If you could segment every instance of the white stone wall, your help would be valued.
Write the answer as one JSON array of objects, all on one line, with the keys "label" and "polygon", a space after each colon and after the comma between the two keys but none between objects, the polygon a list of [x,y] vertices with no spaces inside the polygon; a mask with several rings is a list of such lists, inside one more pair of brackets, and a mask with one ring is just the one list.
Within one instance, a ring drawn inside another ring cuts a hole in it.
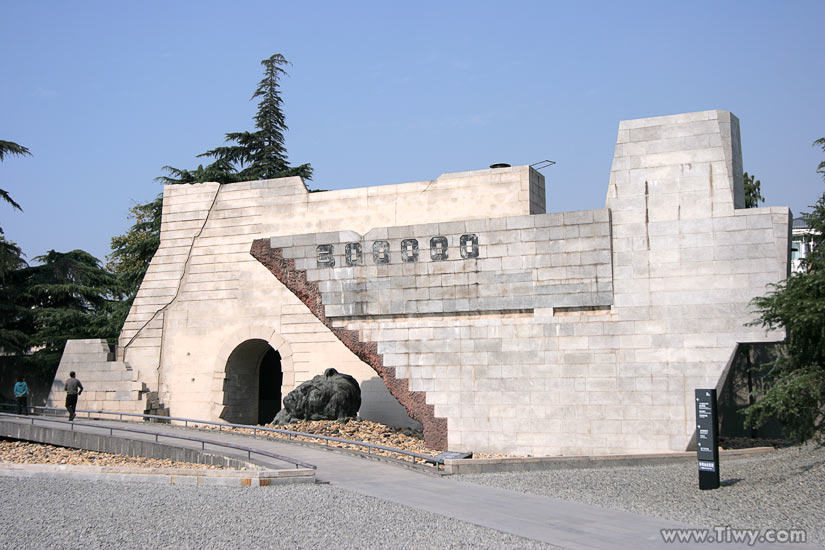
[{"label": "white stone wall", "polygon": [[[787,208],[744,209],[737,119],[727,112],[711,111],[623,122],[620,128],[605,210],[490,219],[426,226],[377,228],[363,238],[351,232],[272,238],[271,246],[280,248],[321,289],[326,313],[341,327],[360,331],[361,341],[376,342],[384,364],[410,380],[410,390],[426,392],[428,403],[435,405],[435,416],[448,419],[449,446],[453,449],[538,455],[631,453],[684,450],[693,432],[693,389],[715,386],[736,343],[781,339],[745,324],[754,318],[747,304],[787,275],[790,213]],[[435,234],[448,236],[453,255],[443,261],[430,261],[426,247],[415,264],[402,262],[400,237],[415,237],[422,243]],[[395,257],[386,265],[377,264],[368,253],[359,267],[346,267],[345,242],[359,242],[366,251],[375,239],[388,239]],[[470,231],[478,236],[479,258],[470,260],[458,257],[458,235]],[[335,267],[328,267],[327,247],[319,254],[318,245],[334,244]]]},{"label": "white stone wall", "polygon": [[[684,450],[693,432],[693,389],[715,386],[736,343],[782,339],[745,324],[753,319],[748,303],[787,275],[791,212],[786,208],[745,209],[738,119],[721,110],[621,122],[604,210],[543,214],[544,180],[536,171],[523,167],[451,174],[426,182],[309,194],[299,178],[217,185],[168,186],[165,190],[161,243],[120,337],[120,357],[175,415],[217,419],[223,410],[227,360],[236,346],[250,339],[264,340],[280,352],[284,374],[283,393],[330,366],[357,377],[366,391],[361,414],[400,424],[413,424],[370,367],[362,362],[249,251],[254,239],[267,238],[320,292],[326,317],[336,326],[358,331],[361,342],[375,342],[383,363],[434,406],[435,417],[446,418],[450,449],[537,455],[630,453]],[[363,263],[350,267],[345,256],[347,243],[360,245]],[[402,259],[403,239],[416,239],[418,261]],[[390,257],[378,264],[372,254],[374,242],[386,240]],[[445,237],[449,257],[432,256],[432,237]],[[475,235],[477,258],[462,246],[461,235]]]},{"label": "white stone wall", "polygon": [[345,348],[311,313],[249,254],[252,240],[273,235],[345,230],[366,231],[379,226],[527,214],[538,209],[538,199],[530,197],[543,187],[543,176],[526,167],[442,175],[437,180],[371,188],[309,193],[299,177],[221,185],[215,183],[165,186],[160,248],[155,255],[120,336],[120,355],[152,390],[159,389],[162,403],[171,408],[172,415],[217,419],[222,411],[226,362],[233,349],[249,338],[265,339],[281,353],[284,376],[282,395],[329,366],[353,375],[364,387],[362,416],[402,425],[416,425],[388,392],[377,374]]},{"label": "white stone wall", "polygon": [[284,258],[295,259],[295,269],[306,271],[308,280],[319,284],[327,317],[498,312],[546,307],[610,306],[613,299],[609,210],[596,210],[447,222],[373,229],[363,237],[352,231],[283,236],[270,239],[270,247],[282,249]]}]

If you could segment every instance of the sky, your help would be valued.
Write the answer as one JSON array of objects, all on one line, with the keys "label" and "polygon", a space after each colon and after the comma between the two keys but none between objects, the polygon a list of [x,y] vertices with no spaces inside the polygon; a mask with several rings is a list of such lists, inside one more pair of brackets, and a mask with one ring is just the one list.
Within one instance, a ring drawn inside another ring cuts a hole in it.
[{"label": "sky", "polygon": [[558,164],[545,170],[549,212],[603,208],[619,120],[714,109],[729,110],[740,118],[744,168],[761,180],[765,206],[789,206],[797,216],[825,191],[815,166],[825,157],[811,142],[825,135],[825,1],[572,2],[348,2],[74,1],[0,2],[0,138],[29,147],[32,157],[7,157],[0,165],[0,185],[24,208],[22,213],[0,202],[0,223],[9,239],[20,244],[30,261],[48,251],[86,250],[105,262],[111,238],[129,229],[128,209],[161,193],[162,166],[193,168],[205,160],[195,156],[223,143],[225,132],[253,130],[257,103],[249,100],[262,75],[260,61],[278,52],[292,62],[282,86],[287,125],[286,144],[291,164],[311,163],[315,175],[310,188],[337,189],[436,179],[442,173],[481,169],[499,161],[521,166],[550,158]]}]

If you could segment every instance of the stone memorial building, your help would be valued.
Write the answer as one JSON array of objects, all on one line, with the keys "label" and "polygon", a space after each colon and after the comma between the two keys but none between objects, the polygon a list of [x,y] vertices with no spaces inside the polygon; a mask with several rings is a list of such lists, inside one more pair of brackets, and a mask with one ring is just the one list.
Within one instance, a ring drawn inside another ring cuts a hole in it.
[{"label": "stone memorial building", "polygon": [[247,423],[270,421],[288,390],[330,367],[354,376],[363,387],[361,417],[398,425],[423,427],[427,442],[435,448],[530,455],[638,453],[685,450],[694,432],[693,389],[716,386],[737,343],[781,340],[782,335],[745,325],[754,318],[748,302],[788,275],[791,213],[787,207],[745,209],[738,119],[724,110],[621,121],[603,209],[545,214],[545,177],[527,165],[448,174],[431,181],[310,193],[299,177],[228,184],[207,183],[164,187],[161,245],[154,257],[114,350],[96,339],[68,342],[49,401],[62,405],[62,380],[74,369],[86,388],[78,407],[139,412],[162,407],[174,416]]}]

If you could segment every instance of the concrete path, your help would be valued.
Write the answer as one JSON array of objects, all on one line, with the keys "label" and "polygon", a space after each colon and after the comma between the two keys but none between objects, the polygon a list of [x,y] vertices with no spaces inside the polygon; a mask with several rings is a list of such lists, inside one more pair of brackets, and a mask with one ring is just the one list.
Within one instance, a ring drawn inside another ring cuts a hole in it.
[{"label": "concrete path", "polygon": [[[687,544],[665,543],[660,535],[660,529],[690,527],[676,522],[561,500],[526,494],[461,482],[452,479],[419,472],[390,464],[272,439],[258,438],[225,432],[193,430],[177,426],[125,422],[80,420],[100,426],[118,426],[135,427],[160,433],[189,434],[214,440],[235,443],[288,456],[317,466],[316,478],[351,491],[520,536],[572,549],[705,548],[707,544]],[[187,446],[189,442],[166,439],[163,443]],[[95,428],[74,425],[75,431],[95,431]],[[749,548],[745,545],[725,544],[725,548]],[[67,427],[63,424],[42,422],[51,427]],[[771,546],[766,545],[759,548],[788,548],[780,545]]]}]

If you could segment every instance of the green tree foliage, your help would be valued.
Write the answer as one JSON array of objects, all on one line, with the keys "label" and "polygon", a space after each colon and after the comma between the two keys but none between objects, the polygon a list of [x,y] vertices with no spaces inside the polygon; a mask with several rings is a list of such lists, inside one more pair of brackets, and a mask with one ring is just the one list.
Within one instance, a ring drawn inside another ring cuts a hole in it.
[{"label": "green tree foliage", "polygon": [[112,253],[107,257],[106,269],[117,276],[120,292],[125,296],[124,300],[113,305],[112,325],[118,330],[122,327],[132,303],[148,268],[150,262],[159,246],[162,204],[162,194],[148,203],[134,205],[127,216],[135,222],[125,234],[111,238]]},{"label": "green tree foliage", "polygon": [[7,275],[11,272],[27,266],[27,263],[24,259],[25,255],[17,244],[8,240],[4,237],[0,235],[0,283],[5,282]]},{"label": "green tree foliage", "polygon": [[27,266],[22,250],[15,243],[11,242],[0,236],[0,350],[7,354],[12,353],[17,354],[25,352],[29,347],[29,336],[32,331],[31,314],[24,302],[25,289],[21,284],[21,277],[15,275]]},{"label": "green tree foliage", "polygon": [[264,68],[264,76],[250,100],[259,99],[258,111],[255,117],[255,131],[227,133],[225,141],[232,144],[212,149],[198,156],[213,158],[213,162],[205,167],[201,165],[193,170],[179,169],[165,165],[166,175],[157,179],[164,183],[171,184],[213,181],[225,183],[292,176],[299,176],[311,180],[312,168],[308,163],[292,168],[288,163],[284,134],[287,130],[280,91],[280,77],[287,74],[283,67],[289,63],[280,53],[260,62]]},{"label": "green tree foliage", "polygon": [[[825,151],[825,136],[815,141],[813,144],[816,147],[821,147],[824,153]],[[823,175],[823,179],[825,179],[825,159],[819,163],[817,168],[817,172]]]},{"label": "green tree foliage", "polygon": [[[13,142],[0,140],[0,161],[4,160],[5,157],[9,155],[23,156],[27,155],[31,155],[30,151],[25,147]],[[1,198],[15,209],[22,211],[21,206],[13,200],[6,190],[0,189],[0,198]],[[3,234],[1,227],[0,229],[0,234]]]},{"label": "green tree foliage", "polygon": [[761,181],[754,178],[756,177],[745,172],[744,177],[745,204],[745,208],[757,208],[760,202],[764,203],[765,199],[761,194]]},{"label": "green tree foliage", "polygon": [[25,147],[13,142],[8,141],[0,140],[0,161],[4,160],[5,156],[12,155],[22,156],[31,154],[29,150]]},{"label": "green tree foliage", "polygon": [[0,233],[0,284],[4,284],[10,272],[21,268],[27,265],[24,259],[25,255],[16,243],[8,240]]},{"label": "green tree foliage", "polygon": [[[24,312],[20,308],[16,286],[12,285],[9,275],[13,272],[25,266],[22,250],[13,242],[7,240],[4,236],[4,231],[0,225],[0,350],[6,353],[20,351],[26,348],[27,337],[26,333],[20,330],[19,318]],[[14,142],[0,140],[0,162],[8,155],[30,155],[29,149]],[[13,200],[7,191],[0,189],[0,199],[11,205],[13,209],[22,211],[21,206]]]},{"label": "green tree foliage", "polygon": [[[85,251],[79,250],[63,253],[52,250],[45,255],[35,258],[37,265],[29,266],[20,247],[4,238],[0,228],[0,348],[18,369],[26,371],[32,378],[47,381],[54,375],[67,339],[82,338],[111,338],[116,336],[120,325],[113,322],[123,295],[115,275],[102,268],[99,261]],[[12,142],[0,141],[0,161],[8,155],[30,155],[29,149]],[[0,189],[0,197],[15,209],[22,210],[6,191]],[[123,265],[123,271],[132,273]]]},{"label": "green tree foliage", "polygon": [[[804,260],[802,272],[792,274],[788,279],[774,286],[770,293],[753,301],[760,315],[756,323],[769,329],[781,329],[786,331],[786,339],[780,347],[777,358],[770,366],[768,376],[772,381],[764,396],[746,410],[746,421],[753,426],[759,427],[773,416],[785,426],[788,436],[800,442],[813,438],[822,442],[825,437],[825,244],[825,192],[809,212],[803,216],[812,232],[812,250]],[[825,181],[825,161],[818,168]],[[813,143],[825,147],[825,137]]]},{"label": "green tree foliage", "polygon": [[[4,160],[7,155],[25,156],[31,154],[27,148],[16,143],[8,141],[0,140],[0,161]],[[19,248],[4,239],[0,238],[0,277],[5,277],[6,272],[5,269],[6,265],[3,260],[3,257],[8,258],[12,258],[19,253]],[[0,199],[9,204],[18,211],[22,211],[22,207],[15,201],[12,198],[6,190],[0,188]],[[1,225],[0,225],[0,236],[5,235]]]},{"label": "green tree foliage", "polygon": [[58,365],[67,339],[102,338],[113,338],[117,333],[110,320],[113,307],[120,297],[115,276],[102,268],[99,261],[87,252],[80,250],[62,253],[53,250],[34,259],[40,264],[17,270],[13,274],[19,293],[19,298],[28,313],[29,335],[27,344],[31,353],[27,357],[29,372],[53,375]]},{"label": "green tree foliage", "polygon": [[[27,312],[21,303],[19,296],[21,289],[19,285],[11,275],[17,271],[27,266],[22,250],[13,242],[6,239],[0,225],[0,349],[5,353],[23,352],[28,347],[28,337],[25,320],[27,316]],[[0,140],[0,162],[10,155],[21,156],[31,155],[30,151],[25,147],[13,142]],[[0,198],[14,209],[22,212],[22,207],[13,199],[6,190],[0,188]]]}]

